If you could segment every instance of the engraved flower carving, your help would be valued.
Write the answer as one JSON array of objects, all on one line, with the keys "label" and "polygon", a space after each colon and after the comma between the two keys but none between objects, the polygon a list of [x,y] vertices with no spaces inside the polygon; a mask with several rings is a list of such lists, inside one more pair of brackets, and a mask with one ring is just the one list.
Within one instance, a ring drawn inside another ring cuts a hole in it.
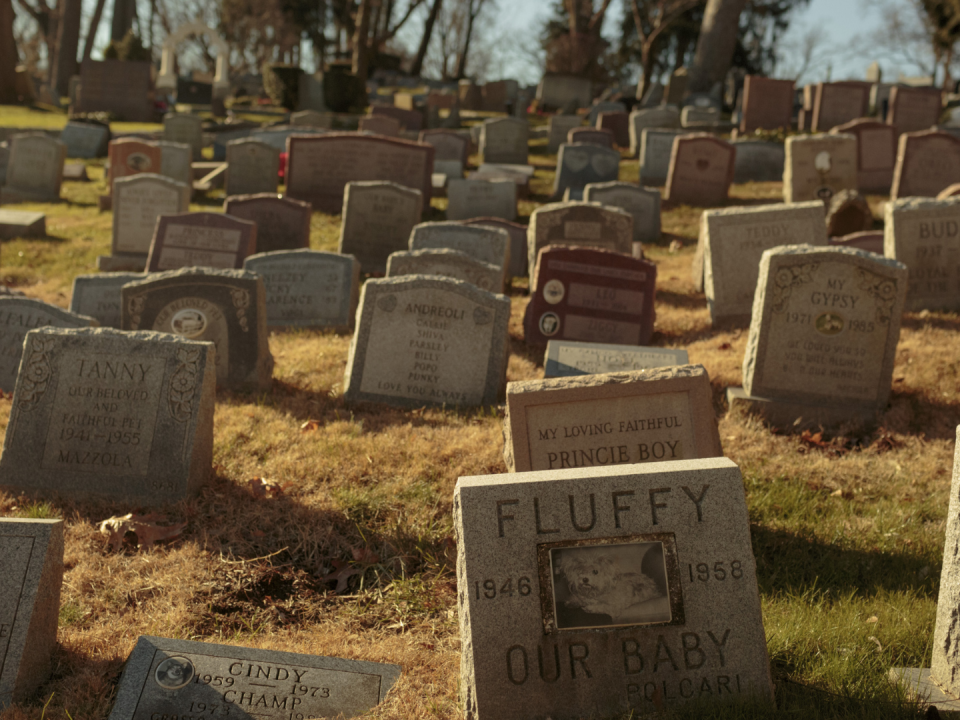
[{"label": "engraved flower carving", "polygon": [[820,263],[808,263],[786,267],[782,267],[774,274],[774,286],[771,293],[772,297],[773,311],[778,313],[784,311],[793,289],[795,287],[812,281],[812,274],[818,267]]},{"label": "engraved flower carving", "polygon": [[860,289],[866,292],[874,298],[876,309],[875,319],[882,324],[887,324],[891,318],[897,291],[897,285],[896,280],[885,278],[863,269],[857,269],[860,279],[858,284]]}]

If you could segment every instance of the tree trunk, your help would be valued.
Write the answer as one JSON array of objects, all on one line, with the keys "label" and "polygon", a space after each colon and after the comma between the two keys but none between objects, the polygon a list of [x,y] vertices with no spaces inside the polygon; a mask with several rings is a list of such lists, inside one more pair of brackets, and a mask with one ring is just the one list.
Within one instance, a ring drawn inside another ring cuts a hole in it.
[{"label": "tree trunk", "polygon": [[114,0],[113,7],[113,14],[111,28],[111,41],[120,42],[124,37],[128,31],[132,30],[133,25],[136,17],[136,0]]},{"label": "tree trunk", "polygon": [[434,0],[433,4],[425,23],[423,34],[415,59],[410,71],[412,76],[417,77],[421,74],[424,60],[427,53],[434,26],[442,4],[442,0]]},{"label": "tree trunk", "polygon": [[367,78],[369,55],[368,40],[371,9],[371,0],[361,0],[353,41],[353,49],[352,72],[365,87]]},{"label": "tree trunk", "polygon": [[717,82],[722,82],[730,66],[737,40],[739,18],[748,0],[707,0],[694,60],[690,71],[689,92],[709,92]]},{"label": "tree trunk", "polygon": [[16,90],[16,69],[18,58],[13,31],[14,15],[12,0],[0,0],[0,104],[13,104],[18,101]]},{"label": "tree trunk", "polygon": [[54,99],[58,101],[62,97],[68,94],[70,77],[79,73],[79,67],[77,59],[81,21],[82,0],[61,0],[61,14],[58,31],[56,59],[53,63],[53,74],[51,78],[51,89],[54,94]]},{"label": "tree trunk", "polygon": [[473,0],[469,4],[467,18],[467,27],[463,46],[458,56],[455,78],[458,81],[466,78],[466,66],[476,13],[473,7]]}]

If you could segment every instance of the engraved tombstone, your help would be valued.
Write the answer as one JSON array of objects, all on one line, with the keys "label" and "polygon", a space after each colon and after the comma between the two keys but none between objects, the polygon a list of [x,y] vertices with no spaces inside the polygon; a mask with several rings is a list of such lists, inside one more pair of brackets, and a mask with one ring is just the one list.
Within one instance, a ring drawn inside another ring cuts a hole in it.
[{"label": "engraved tombstone", "polygon": [[149,143],[135,138],[121,138],[110,141],[108,148],[108,175],[111,196],[113,191],[113,185],[118,179],[142,173],[161,174],[162,160],[162,152],[160,146],[156,143]]},{"label": "engraved tombstone", "polygon": [[373,115],[366,117],[361,117],[358,124],[359,131],[389,137],[400,137],[401,131],[401,126],[400,121],[394,118],[381,115]]},{"label": "engraved tombstone", "polygon": [[675,107],[665,106],[655,108],[635,110],[630,114],[629,120],[630,156],[637,156],[640,151],[643,131],[648,128],[661,129],[669,129],[680,128],[680,111]]},{"label": "engraved tombstone", "polygon": [[184,143],[161,141],[157,143],[161,151],[161,160],[159,174],[192,187],[193,182],[192,153],[190,146]]},{"label": "engraved tombstone", "polygon": [[468,283],[452,279],[409,276],[366,281],[362,289],[356,330],[350,347],[344,379],[344,396],[347,402],[372,401],[407,407],[430,405],[471,406],[496,404],[503,396],[508,346],[509,299],[505,296],[484,291]]},{"label": "engraved tombstone", "polygon": [[627,372],[660,367],[689,364],[687,350],[666,348],[579,342],[560,340],[550,340],[547,344],[544,360],[544,378],[562,377],[619,372]]},{"label": "engraved tombstone", "polygon": [[817,83],[813,89],[811,130],[816,133],[825,131],[855,119],[867,116],[869,103],[870,84],[863,82],[837,82],[833,83]]},{"label": "engraved tombstone", "polygon": [[429,129],[420,132],[419,141],[433,146],[435,151],[434,157],[435,163],[439,161],[459,161],[462,167],[466,167],[470,151],[470,137],[455,131],[440,129]]},{"label": "engraved tombstone", "polygon": [[553,191],[554,199],[560,199],[568,188],[572,194],[582,197],[583,188],[590,183],[617,182],[619,175],[620,153],[616,150],[586,143],[560,145]]},{"label": "engraved tombstone", "polygon": [[785,144],[786,148],[783,182],[784,199],[787,204],[818,199],[827,203],[833,194],[845,189],[856,189],[858,184],[857,139],[853,134],[838,133],[788,137]]},{"label": "engraved tombstone", "polygon": [[308,248],[310,243],[310,224],[312,209],[309,203],[295,200],[272,193],[250,195],[230,196],[226,198],[223,208],[224,213],[242,219],[254,222],[257,226],[257,252],[263,252]]},{"label": "engraved tombstone", "polygon": [[217,268],[241,268],[245,258],[256,251],[257,227],[255,223],[220,213],[196,212],[159,216],[154,233],[147,262],[147,272],[155,272],[195,266]]},{"label": "engraved tombstone", "polygon": [[496,265],[481,261],[461,251],[443,248],[421,250],[392,253],[388,259],[386,277],[397,277],[405,275],[420,275],[446,277],[464,281],[490,292],[500,292],[502,285],[502,268]]},{"label": "engraved tombstone", "polygon": [[570,130],[567,135],[566,144],[574,144],[595,145],[610,149],[613,149],[615,142],[614,134],[611,130],[588,127],[577,127]]},{"label": "engraved tombstone", "polygon": [[758,129],[791,129],[794,98],[794,82],[790,80],[780,80],[754,75],[746,75],[744,79],[742,109],[740,121],[740,132],[748,133]]},{"label": "engraved tombstone", "polygon": [[226,159],[227,165],[225,188],[227,196],[264,193],[276,193],[279,177],[280,151],[253,138],[228,141],[226,148]]},{"label": "engraved tombstone", "polygon": [[634,243],[633,252],[634,257],[639,257],[643,242],[651,243],[659,241],[661,230],[661,200],[659,191],[654,188],[645,188],[629,182],[607,182],[605,183],[589,183],[584,188],[583,198],[585,202],[595,202],[625,210],[633,216]]},{"label": "engraved tombstone", "polygon": [[561,145],[567,141],[569,131],[580,127],[583,121],[582,117],[577,115],[555,115],[550,117],[548,127],[548,144],[547,142],[548,153],[553,154],[557,153]]},{"label": "engraved tombstone", "polygon": [[463,220],[478,217],[496,217],[511,221],[517,218],[517,185],[513,180],[507,179],[498,180],[452,179],[447,182],[448,204],[446,214],[447,220]]},{"label": "engraved tombstone", "polygon": [[168,113],[163,120],[163,140],[187,144],[191,147],[194,160],[200,160],[203,147],[203,132],[202,127],[203,121],[201,117],[187,113]]},{"label": "engraved tombstone", "polygon": [[615,146],[625,149],[629,148],[630,137],[629,134],[629,115],[624,111],[615,111],[611,112],[602,112],[598,114],[596,121],[596,127],[599,129],[609,130],[613,134]]},{"label": "engraved tombstone", "polygon": [[671,160],[674,138],[685,134],[679,130],[644,129],[641,135],[639,147],[640,173],[640,182],[645,185],[657,186],[665,184],[668,174]]},{"label": "engraved tombstone", "polygon": [[459,222],[465,225],[480,225],[505,230],[510,237],[510,261],[508,275],[515,277],[526,277],[528,274],[526,248],[527,240],[527,227],[518,223],[504,220],[499,218],[483,217],[477,217]]},{"label": "engraved tombstone", "polygon": [[692,134],[674,138],[666,184],[665,199],[675,203],[702,206],[720,205],[726,201],[734,172],[735,146],[706,134]]},{"label": "engraved tombstone", "polygon": [[480,153],[484,163],[518,164],[525,165],[528,160],[528,144],[529,126],[526,120],[507,117],[486,120],[483,125],[480,141]]},{"label": "engraved tombstone", "polygon": [[74,279],[71,298],[70,311],[76,314],[95,318],[101,327],[121,328],[121,289],[124,284],[145,278],[142,273],[117,273],[102,273],[78,276]]},{"label": "engraved tombstone", "polygon": [[455,222],[429,222],[417,224],[411,232],[408,245],[411,251],[415,250],[445,248],[461,251],[483,262],[494,265],[501,269],[502,276],[501,287],[509,286],[509,274],[511,245],[508,233],[504,229],[482,226],[470,226]]},{"label": "engraved tombstone", "polygon": [[531,273],[535,268],[538,251],[547,245],[562,245],[570,247],[594,247],[611,250],[628,256],[632,254],[633,238],[633,218],[631,214],[619,208],[604,206],[598,203],[570,202],[541,205],[531,214],[528,228],[527,241],[528,267]]},{"label": "engraved tombstone", "polygon": [[98,158],[106,155],[110,134],[109,126],[96,123],[69,121],[61,132],[60,139],[66,146],[67,158]]},{"label": "engraved tombstone", "polygon": [[948,133],[935,130],[900,134],[891,192],[891,199],[910,197],[935,197],[947,187],[960,181],[960,139]]},{"label": "engraved tombstone", "polygon": [[66,156],[66,145],[42,133],[15,134],[10,141],[10,150],[5,183],[0,190],[0,200],[4,203],[27,202],[55,202],[60,200],[60,193]]},{"label": "engraved tombstone", "polygon": [[107,266],[111,261],[130,263],[130,269],[142,269],[145,265],[158,218],[162,215],[182,213],[188,209],[190,193],[189,186],[159,175],[143,173],[135,176],[117,179],[114,183],[111,257],[101,256],[98,262],[102,270],[111,269]]},{"label": "engraved tombstone", "polygon": [[866,119],[858,119],[832,129],[831,134],[842,133],[852,134],[857,137],[857,155],[858,189],[862,192],[888,193],[892,184],[897,152],[897,128],[874,120]]},{"label": "engraved tombstone", "polygon": [[192,494],[208,480],[212,465],[214,397],[215,389],[213,345],[165,334],[147,332],[129,333],[107,328],[85,329],[42,328],[28,333],[24,346],[23,370],[17,382],[3,453],[0,457],[0,477],[4,486],[24,490],[60,493],[68,497],[83,498],[91,496],[159,504],[175,502]]},{"label": "engraved tombstone", "polygon": [[349,182],[346,187],[343,200],[342,221],[338,252],[355,256],[359,261],[364,272],[371,273],[385,273],[387,259],[392,252],[406,250],[411,232],[420,220],[424,201],[421,192],[391,182]]}]

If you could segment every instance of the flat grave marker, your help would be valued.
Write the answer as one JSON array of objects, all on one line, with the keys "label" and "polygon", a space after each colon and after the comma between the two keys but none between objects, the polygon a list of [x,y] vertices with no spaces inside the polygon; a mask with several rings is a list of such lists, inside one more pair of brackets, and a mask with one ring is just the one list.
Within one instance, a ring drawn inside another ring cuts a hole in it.
[{"label": "flat grave marker", "polygon": [[5,209],[0,209],[0,240],[19,238],[42,238],[46,236],[46,216],[43,212],[20,211]]},{"label": "flat grave marker", "polygon": [[659,367],[689,364],[687,350],[639,346],[580,342],[561,340],[551,340],[547,344],[544,360],[544,378],[563,377],[597,374],[627,372]]}]

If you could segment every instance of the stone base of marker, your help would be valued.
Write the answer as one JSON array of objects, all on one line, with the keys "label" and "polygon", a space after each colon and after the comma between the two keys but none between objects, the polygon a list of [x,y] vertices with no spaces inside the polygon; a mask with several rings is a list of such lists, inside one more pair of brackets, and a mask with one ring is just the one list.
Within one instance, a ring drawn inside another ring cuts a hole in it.
[{"label": "stone base of marker", "polygon": [[97,269],[101,272],[134,272],[141,273],[145,271],[147,260],[147,255],[132,255],[128,256],[120,255],[103,255],[97,257]]},{"label": "stone base of marker", "polygon": [[768,425],[782,429],[790,428],[797,430],[821,428],[828,429],[837,429],[841,427],[871,427],[877,423],[877,413],[871,414],[865,411],[858,411],[859,422],[852,417],[850,409],[840,406],[824,406],[770,398],[750,396],[742,387],[728,387],[726,391],[727,402],[731,411],[744,412],[760,416]]},{"label": "stone base of marker", "polygon": [[931,668],[912,668],[892,667],[888,673],[888,678],[893,684],[898,685],[906,691],[908,695],[918,699],[926,706],[935,707],[942,718],[947,713],[946,717],[960,717],[960,699],[946,693],[942,690],[930,676]]},{"label": "stone base of marker", "polygon": [[5,240],[17,238],[41,238],[46,237],[45,214],[39,212],[0,210],[0,240]]}]

